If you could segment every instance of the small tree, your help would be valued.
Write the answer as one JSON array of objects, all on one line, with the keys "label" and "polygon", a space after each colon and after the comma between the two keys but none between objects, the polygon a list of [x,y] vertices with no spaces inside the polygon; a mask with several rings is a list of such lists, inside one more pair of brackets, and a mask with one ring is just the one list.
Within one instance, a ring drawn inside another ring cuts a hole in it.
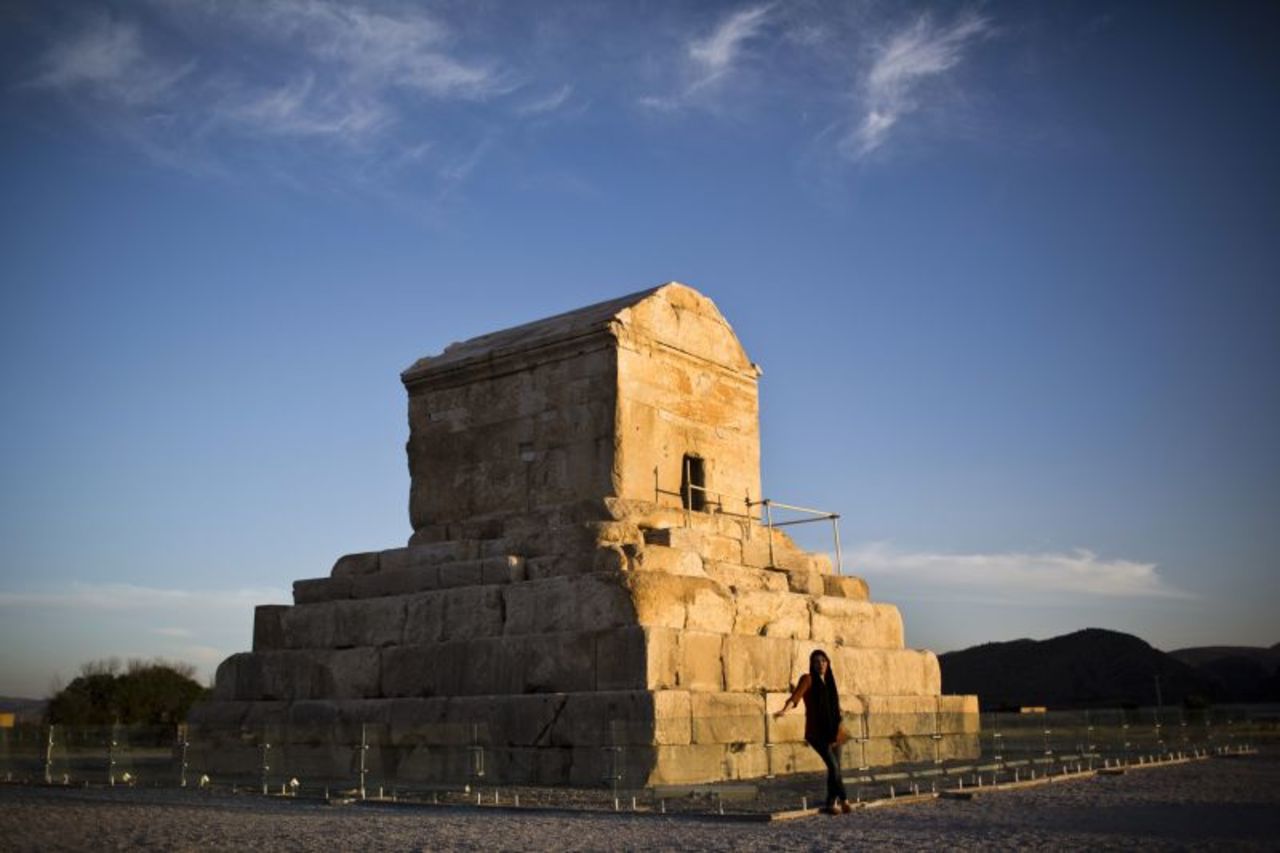
[{"label": "small tree", "polygon": [[188,664],[167,662],[159,659],[153,661],[131,660],[122,675],[117,658],[84,664],[79,676],[50,699],[47,712],[49,722],[64,725],[106,725],[114,723],[156,725],[182,722],[193,704],[208,692],[194,678],[194,668]]}]

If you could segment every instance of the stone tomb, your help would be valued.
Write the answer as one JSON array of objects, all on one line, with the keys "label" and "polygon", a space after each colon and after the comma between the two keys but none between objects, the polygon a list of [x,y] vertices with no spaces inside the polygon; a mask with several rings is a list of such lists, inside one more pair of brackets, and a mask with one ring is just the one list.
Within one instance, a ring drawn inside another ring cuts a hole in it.
[{"label": "stone tomb", "polygon": [[380,775],[405,781],[457,779],[473,742],[486,746],[489,778],[506,782],[595,785],[618,769],[627,785],[703,782],[821,768],[802,740],[803,712],[773,720],[813,648],[826,648],[832,660],[851,732],[867,739],[846,747],[846,762],[862,766],[967,753],[977,740],[977,697],[940,695],[940,668],[933,652],[904,648],[902,620],[895,606],[870,601],[862,579],[834,574],[827,556],[804,551],[747,504],[760,499],[757,369],[711,301],[685,285],[671,284],[450,346],[401,374],[409,396],[410,539],[407,547],[343,556],[325,577],[294,582],[294,605],[257,607],[252,651],[231,656],[218,669],[213,699],[192,714],[213,772],[247,771],[255,760],[241,732],[273,731],[295,772],[350,778],[361,731],[376,730]]}]

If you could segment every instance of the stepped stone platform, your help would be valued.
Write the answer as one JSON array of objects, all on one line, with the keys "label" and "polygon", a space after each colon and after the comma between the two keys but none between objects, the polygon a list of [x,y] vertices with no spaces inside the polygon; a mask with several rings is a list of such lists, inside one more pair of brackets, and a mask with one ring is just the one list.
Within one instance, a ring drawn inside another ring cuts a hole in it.
[{"label": "stepped stone platform", "polygon": [[933,652],[904,648],[902,617],[894,605],[872,602],[864,580],[834,573],[828,556],[805,551],[759,518],[758,370],[712,303],[685,285],[672,284],[449,347],[402,374],[409,396],[412,537],[406,547],[343,556],[326,577],[295,581],[293,606],[263,605],[256,612],[252,651],[231,656],[218,669],[213,699],[194,714],[196,728],[221,745],[211,753],[211,770],[245,771],[254,763],[239,733],[267,728],[285,733],[292,764],[335,777],[350,769],[353,733],[373,723],[381,734],[379,759],[396,779],[456,779],[466,755],[456,749],[478,740],[491,748],[491,772],[509,782],[597,785],[621,754],[629,784],[692,783],[822,769],[803,739],[803,714],[774,719],[815,647],[827,650],[839,683],[856,766],[967,755],[976,748],[977,697],[940,695],[940,669]]}]

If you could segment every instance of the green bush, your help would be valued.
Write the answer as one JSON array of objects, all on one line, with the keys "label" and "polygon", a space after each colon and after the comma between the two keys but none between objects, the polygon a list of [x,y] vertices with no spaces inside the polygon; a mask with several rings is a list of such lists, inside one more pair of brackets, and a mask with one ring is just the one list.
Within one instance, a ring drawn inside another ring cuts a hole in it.
[{"label": "green bush", "polygon": [[47,710],[48,721],[54,724],[75,726],[121,724],[163,725],[182,722],[193,704],[208,693],[193,677],[195,668],[183,663],[131,660],[122,673],[117,659],[85,663],[80,675],[51,698]]}]

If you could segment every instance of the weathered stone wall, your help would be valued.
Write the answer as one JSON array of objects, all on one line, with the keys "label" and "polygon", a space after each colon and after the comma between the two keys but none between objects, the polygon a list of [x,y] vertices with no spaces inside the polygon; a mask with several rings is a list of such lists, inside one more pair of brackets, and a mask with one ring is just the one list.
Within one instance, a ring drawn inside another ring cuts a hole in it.
[{"label": "weathered stone wall", "polygon": [[705,465],[707,497],[727,512],[744,513],[746,495],[760,499],[757,367],[750,362],[733,332],[709,300],[686,288],[669,290],[664,300],[648,300],[628,310],[618,330],[618,497],[680,507],[684,454],[700,457]]},{"label": "weathered stone wall", "polygon": [[595,499],[613,492],[617,356],[603,337],[568,351],[527,353],[425,376],[408,385],[410,438],[407,446],[411,478],[410,517],[414,531],[434,529],[436,537],[451,538],[441,527],[547,509],[552,506]]}]

